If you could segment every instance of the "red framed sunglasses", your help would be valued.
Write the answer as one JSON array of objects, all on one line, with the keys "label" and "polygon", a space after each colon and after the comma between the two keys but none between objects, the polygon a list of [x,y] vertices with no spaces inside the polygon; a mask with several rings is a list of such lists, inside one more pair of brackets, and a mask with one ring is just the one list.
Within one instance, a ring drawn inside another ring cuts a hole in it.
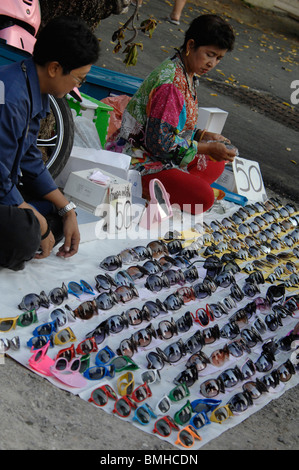
[{"label": "red framed sunglasses", "polygon": [[211,308],[210,308],[208,304],[207,303],[206,308],[202,308],[202,307],[196,310],[195,314],[191,313],[193,320],[197,323],[199,323],[202,327],[206,327],[210,322],[215,320],[215,318]]}]

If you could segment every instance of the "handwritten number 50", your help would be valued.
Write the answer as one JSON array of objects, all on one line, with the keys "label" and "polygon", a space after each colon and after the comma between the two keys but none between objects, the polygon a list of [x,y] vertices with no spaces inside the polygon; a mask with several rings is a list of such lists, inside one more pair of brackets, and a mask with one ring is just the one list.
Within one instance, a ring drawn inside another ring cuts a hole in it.
[{"label": "handwritten number 50", "polygon": [[245,192],[249,192],[251,188],[252,189],[256,192],[260,192],[262,189],[263,185],[261,175],[259,169],[254,165],[253,164],[246,168],[246,172],[245,169],[241,167],[244,166],[244,162],[241,160],[235,159],[235,164],[236,164],[235,168],[238,173],[243,173],[246,183],[246,187],[244,188],[239,188],[240,191]]}]

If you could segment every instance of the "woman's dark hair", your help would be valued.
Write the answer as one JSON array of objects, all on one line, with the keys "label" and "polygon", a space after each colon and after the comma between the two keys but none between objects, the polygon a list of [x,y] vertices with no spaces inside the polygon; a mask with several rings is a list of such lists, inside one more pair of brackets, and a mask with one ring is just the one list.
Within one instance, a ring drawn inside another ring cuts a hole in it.
[{"label": "woman's dark hair", "polygon": [[37,40],[34,47],[33,56],[35,63],[42,66],[51,61],[57,61],[62,67],[65,74],[69,73],[71,70],[95,63],[99,56],[99,41],[87,26],[84,21],[77,17],[57,17],[47,23],[43,29],[38,33]]},{"label": "woman's dark hair", "polygon": [[195,47],[212,45],[216,46],[220,49],[226,49],[230,52],[233,48],[235,39],[235,35],[232,27],[223,19],[220,16],[211,14],[206,14],[198,17],[193,20],[185,34],[185,40],[182,49],[185,50],[187,43],[190,39],[194,39]]}]

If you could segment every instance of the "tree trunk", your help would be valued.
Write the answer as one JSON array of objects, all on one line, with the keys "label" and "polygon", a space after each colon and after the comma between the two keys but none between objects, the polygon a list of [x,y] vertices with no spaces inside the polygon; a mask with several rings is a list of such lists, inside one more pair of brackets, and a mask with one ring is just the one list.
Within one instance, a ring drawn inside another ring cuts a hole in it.
[{"label": "tree trunk", "polygon": [[79,16],[86,22],[93,31],[95,30],[101,20],[106,18],[113,14],[119,14],[128,7],[132,0],[40,0],[41,14],[42,19],[41,26],[44,26],[48,21],[54,17],[63,15],[68,16]]}]

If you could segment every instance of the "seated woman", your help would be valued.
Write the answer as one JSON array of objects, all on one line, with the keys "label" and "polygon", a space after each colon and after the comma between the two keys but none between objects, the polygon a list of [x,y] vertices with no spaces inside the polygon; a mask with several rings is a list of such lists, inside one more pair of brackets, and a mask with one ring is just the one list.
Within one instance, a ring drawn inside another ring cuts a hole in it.
[{"label": "seated woman", "polygon": [[221,135],[197,129],[198,107],[196,88],[198,77],[213,69],[228,51],[232,50],[235,38],[234,33],[230,25],[217,15],[206,14],[200,16],[193,20],[185,35],[184,44],[173,57],[167,59],[146,78],[125,109],[120,130],[113,135],[107,145],[107,149],[125,153],[131,156],[132,167],[140,172],[142,176],[143,196],[148,199],[149,195],[149,183],[152,178],[159,178],[169,195],[171,204],[178,204],[182,210],[195,214],[204,212],[214,204],[214,192],[210,185],[222,174],[226,161],[232,161],[235,156],[235,149],[228,149],[222,141],[229,141]]}]

